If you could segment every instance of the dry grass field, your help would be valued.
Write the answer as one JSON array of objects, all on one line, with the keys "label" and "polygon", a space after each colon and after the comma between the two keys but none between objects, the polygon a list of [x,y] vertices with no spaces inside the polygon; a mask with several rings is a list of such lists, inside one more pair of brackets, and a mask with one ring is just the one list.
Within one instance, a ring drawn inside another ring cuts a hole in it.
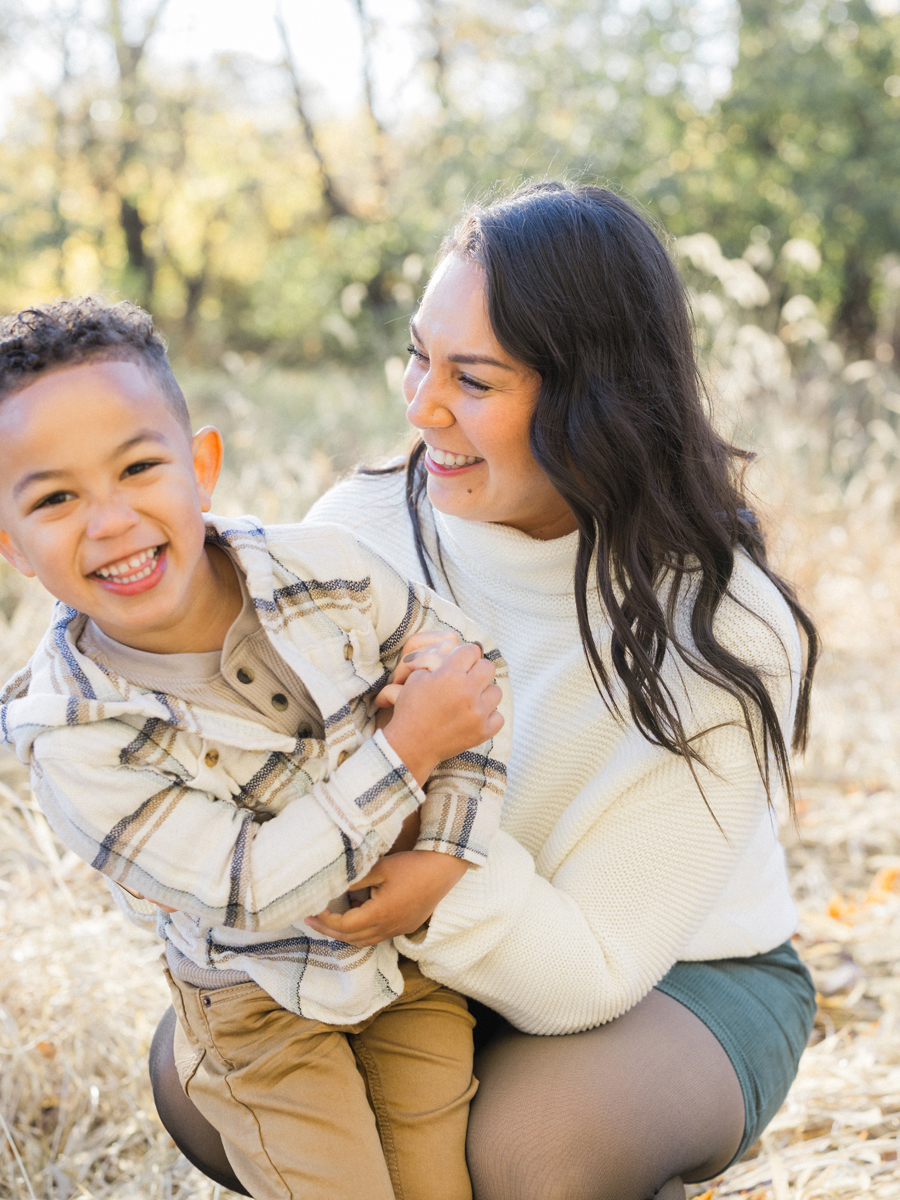
[{"label": "dry grass field", "polygon": [[[900,670],[900,543],[897,526],[900,383],[892,367],[874,359],[849,364],[814,326],[783,329],[780,337],[741,323],[739,311],[717,302],[701,309],[721,425],[764,454],[750,481],[771,532],[772,558],[796,581],[826,640],[810,751],[798,768],[798,827],[784,826],[802,919],[797,942],[821,993],[820,1017],[794,1089],[761,1143],[721,1179],[689,1191],[708,1200],[739,1196],[755,1200],[899,1200],[900,1192],[900,715],[894,677]],[[124,925],[99,878],[58,845],[30,796],[22,767],[0,752],[0,960],[7,964],[0,981],[0,1196],[24,1200],[211,1199],[220,1193],[182,1160],[155,1117],[145,1071],[148,1042],[166,1001],[154,939]],[[220,511],[256,511],[265,519],[292,519],[358,456],[383,453],[402,436],[402,417],[382,374],[352,378],[338,373],[288,377],[233,359],[226,373],[187,376],[188,390],[200,415],[223,425],[233,463],[218,495]],[[0,670],[5,677],[28,656],[47,619],[47,599],[6,572],[0,575]],[[386,373],[395,389],[398,363],[391,361]]]}]

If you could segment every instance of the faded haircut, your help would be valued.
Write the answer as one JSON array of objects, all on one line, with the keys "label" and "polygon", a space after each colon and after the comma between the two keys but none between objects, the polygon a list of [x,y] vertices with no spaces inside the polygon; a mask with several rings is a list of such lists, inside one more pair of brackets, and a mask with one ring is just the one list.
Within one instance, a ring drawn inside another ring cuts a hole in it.
[{"label": "faded haircut", "polygon": [[127,301],[112,303],[99,296],[87,295],[36,305],[0,319],[0,401],[34,383],[41,374],[63,367],[103,361],[128,361],[144,367],[154,378],[172,412],[190,434],[191,424],[184,396],[174,376],[167,356],[166,343],[154,326],[151,316],[139,306]]}]

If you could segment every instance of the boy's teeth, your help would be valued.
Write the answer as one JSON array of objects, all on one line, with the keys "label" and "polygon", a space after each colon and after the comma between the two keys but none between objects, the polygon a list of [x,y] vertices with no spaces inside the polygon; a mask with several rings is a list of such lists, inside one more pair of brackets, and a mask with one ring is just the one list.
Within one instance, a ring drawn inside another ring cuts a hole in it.
[{"label": "boy's teeth", "polygon": [[464,465],[469,465],[481,461],[483,461],[476,456],[457,455],[432,448],[429,448],[429,452],[432,459],[436,464],[453,467],[460,467]]},{"label": "boy's teeth", "polygon": [[99,569],[95,573],[103,578],[113,578],[126,582],[135,582],[149,575],[155,566],[159,550],[159,546],[139,553],[112,565]]}]

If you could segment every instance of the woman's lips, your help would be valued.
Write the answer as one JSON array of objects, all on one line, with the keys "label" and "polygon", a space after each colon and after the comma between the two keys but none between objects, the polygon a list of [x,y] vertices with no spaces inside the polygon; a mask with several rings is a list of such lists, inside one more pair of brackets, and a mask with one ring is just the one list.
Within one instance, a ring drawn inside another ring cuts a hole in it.
[{"label": "woman's lips", "polygon": [[167,546],[162,546],[159,551],[154,567],[150,574],[132,582],[123,582],[115,577],[103,577],[95,574],[91,576],[99,585],[109,592],[121,596],[134,596],[150,590],[156,586],[162,578],[167,564]]},{"label": "woman's lips", "polygon": [[446,476],[459,474],[468,471],[472,470],[483,464],[484,459],[476,459],[474,462],[451,466],[440,464],[433,458],[430,446],[425,454],[425,465],[427,470],[436,475]]}]

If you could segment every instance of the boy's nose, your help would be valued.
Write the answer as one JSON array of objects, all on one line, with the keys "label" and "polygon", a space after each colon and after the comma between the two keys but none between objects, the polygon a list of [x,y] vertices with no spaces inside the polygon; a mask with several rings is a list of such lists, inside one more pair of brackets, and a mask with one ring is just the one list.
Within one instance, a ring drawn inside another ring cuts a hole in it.
[{"label": "boy's nose", "polygon": [[111,500],[104,503],[95,505],[89,517],[86,532],[90,540],[103,540],[119,536],[134,527],[140,520],[139,515],[128,505],[118,500]]}]

